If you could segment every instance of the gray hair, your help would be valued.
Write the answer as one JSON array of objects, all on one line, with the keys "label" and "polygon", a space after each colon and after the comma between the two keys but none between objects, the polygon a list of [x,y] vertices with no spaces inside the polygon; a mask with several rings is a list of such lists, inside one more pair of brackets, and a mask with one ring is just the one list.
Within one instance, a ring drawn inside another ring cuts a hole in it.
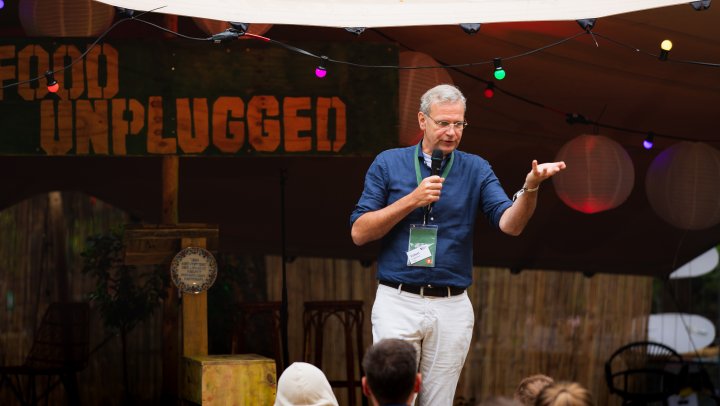
[{"label": "gray hair", "polygon": [[442,84],[434,87],[425,92],[421,97],[420,102],[420,110],[423,114],[428,115],[433,104],[462,102],[463,108],[466,109],[466,99],[460,90],[456,86],[448,84]]}]

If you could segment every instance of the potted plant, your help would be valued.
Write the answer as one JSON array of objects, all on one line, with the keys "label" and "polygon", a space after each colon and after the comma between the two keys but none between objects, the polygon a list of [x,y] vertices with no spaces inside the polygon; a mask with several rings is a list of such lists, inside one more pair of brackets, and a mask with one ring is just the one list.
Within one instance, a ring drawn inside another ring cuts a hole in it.
[{"label": "potted plant", "polygon": [[123,374],[123,385],[126,402],[131,401],[127,362],[127,336],[139,323],[149,318],[166,294],[167,278],[158,266],[151,271],[140,272],[137,267],[124,265],[122,231],[117,231],[88,237],[86,248],[82,254],[84,264],[82,272],[95,278],[95,288],[90,294],[90,300],[96,304],[106,329],[120,336],[121,342]]}]

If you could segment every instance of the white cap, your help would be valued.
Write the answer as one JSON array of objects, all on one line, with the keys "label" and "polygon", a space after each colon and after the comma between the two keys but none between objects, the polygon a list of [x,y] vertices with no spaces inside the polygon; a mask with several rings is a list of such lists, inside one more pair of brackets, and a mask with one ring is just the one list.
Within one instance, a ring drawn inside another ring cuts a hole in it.
[{"label": "white cap", "polygon": [[277,388],[277,394],[275,402],[275,406],[338,406],[338,402],[327,379],[322,371],[313,365],[308,363],[300,362],[295,362],[286,369],[279,378]]}]

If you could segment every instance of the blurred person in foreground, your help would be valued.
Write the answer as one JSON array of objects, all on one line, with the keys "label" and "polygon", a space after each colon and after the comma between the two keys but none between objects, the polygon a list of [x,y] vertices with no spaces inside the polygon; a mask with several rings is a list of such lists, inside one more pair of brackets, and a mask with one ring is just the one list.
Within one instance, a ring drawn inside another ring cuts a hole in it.
[{"label": "blurred person in foreground", "polygon": [[363,393],[370,399],[373,406],[406,405],[412,405],[416,395],[420,389],[422,380],[421,375],[417,372],[416,351],[412,344],[400,339],[383,339],[371,346],[364,356],[362,363],[365,375],[362,379]]},{"label": "blurred person in foreground", "polygon": [[525,406],[534,406],[538,395],[545,387],[555,382],[554,380],[548,376],[541,374],[535,374],[537,375],[532,375],[525,378],[520,382],[514,394],[514,399],[520,402]]},{"label": "blurred person in foreground", "polygon": [[274,406],[340,406],[324,373],[312,364],[301,362],[294,362],[283,372],[278,380],[276,398]]},{"label": "blurred person in foreground", "polygon": [[535,406],[594,406],[594,402],[592,396],[588,390],[578,383],[572,382],[557,382],[545,387],[540,393],[536,399]]}]

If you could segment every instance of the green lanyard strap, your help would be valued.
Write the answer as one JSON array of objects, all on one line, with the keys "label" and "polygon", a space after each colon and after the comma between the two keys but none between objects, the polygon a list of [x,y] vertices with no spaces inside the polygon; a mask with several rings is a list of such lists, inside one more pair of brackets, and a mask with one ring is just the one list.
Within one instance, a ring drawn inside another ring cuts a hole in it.
[{"label": "green lanyard strap", "polygon": [[[417,181],[418,187],[423,179],[420,171],[420,166],[418,157],[419,153],[419,147],[421,142],[416,145],[415,152],[414,161]],[[450,158],[443,171],[441,177],[443,178],[447,178],[450,171],[453,165],[454,159],[454,151],[450,154]]]}]

